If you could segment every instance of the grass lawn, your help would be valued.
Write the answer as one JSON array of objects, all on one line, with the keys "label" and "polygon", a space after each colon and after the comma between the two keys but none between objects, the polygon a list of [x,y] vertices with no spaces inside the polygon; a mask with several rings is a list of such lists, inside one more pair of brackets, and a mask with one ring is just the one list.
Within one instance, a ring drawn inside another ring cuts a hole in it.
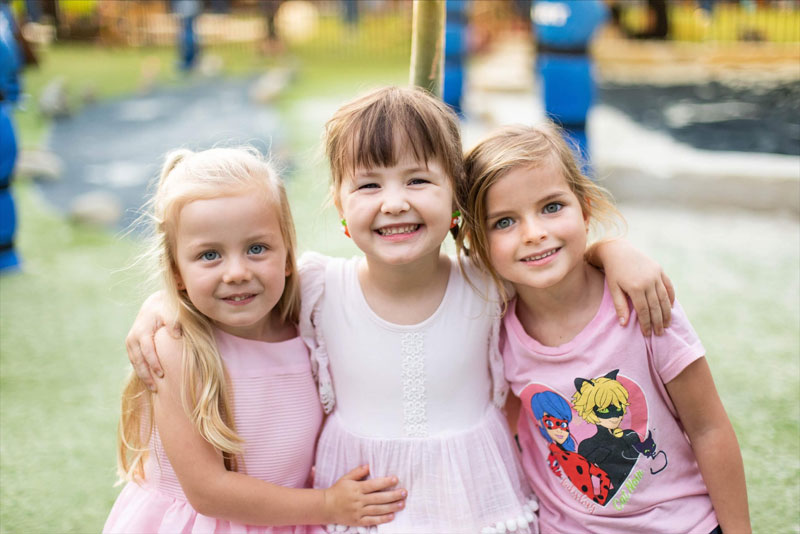
[{"label": "grass lawn", "polygon": [[[128,368],[122,340],[147,289],[139,271],[124,270],[139,249],[136,242],[105,231],[75,225],[57,216],[42,202],[34,185],[22,178],[13,188],[20,216],[18,242],[25,264],[21,273],[0,278],[0,533],[98,532],[119,489],[114,487],[115,432],[120,386]],[[685,222],[656,229],[648,209],[631,216],[631,238],[661,260],[675,282],[684,305],[705,342],[721,394],[738,433],[746,463],[753,524],[757,533],[800,532],[797,503],[800,499],[800,451],[798,387],[798,261],[796,221],[788,221],[794,230],[768,238],[763,251],[746,255],[730,237],[751,228],[769,236],[773,220],[746,216],[738,222],[657,212],[656,216]],[[318,144],[324,122],[336,106],[361,90],[377,84],[406,82],[408,57],[401,53],[370,57],[340,56],[310,49],[298,51],[299,70],[295,82],[276,104],[285,122],[294,166],[287,179],[302,249],[344,255],[355,253],[353,246],[341,236],[334,210],[322,207],[327,190],[327,169]],[[74,89],[91,82],[101,98],[135,92],[143,63],[160,58],[162,83],[188,83],[171,74],[172,50],[103,50],[93,46],[52,47],[43,57],[42,69],[26,75],[27,90],[35,95],[52,76],[63,75]],[[47,124],[30,111],[18,115],[24,145],[39,144]],[[249,57],[239,52],[225,60],[230,75],[251,72],[269,63],[256,56]],[[712,228],[730,228],[730,233],[709,234],[701,241],[680,239]],[[766,272],[774,280],[769,284],[754,284]]]}]

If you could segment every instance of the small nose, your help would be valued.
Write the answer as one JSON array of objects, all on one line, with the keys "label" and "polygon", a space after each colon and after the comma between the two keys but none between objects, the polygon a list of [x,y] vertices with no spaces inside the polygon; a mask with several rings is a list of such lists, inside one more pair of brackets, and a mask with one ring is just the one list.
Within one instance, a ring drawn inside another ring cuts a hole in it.
[{"label": "small nose", "polygon": [[234,257],[228,259],[225,272],[223,275],[223,281],[226,283],[239,283],[248,281],[252,278],[252,274],[246,263],[246,259],[238,257]]},{"label": "small nose", "polygon": [[389,214],[399,214],[409,210],[410,206],[404,193],[401,188],[386,188],[383,194],[381,209],[382,213]]},{"label": "small nose", "polygon": [[523,220],[523,238],[526,243],[536,243],[540,242],[546,238],[547,232],[544,226],[536,218],[530,217]]}]

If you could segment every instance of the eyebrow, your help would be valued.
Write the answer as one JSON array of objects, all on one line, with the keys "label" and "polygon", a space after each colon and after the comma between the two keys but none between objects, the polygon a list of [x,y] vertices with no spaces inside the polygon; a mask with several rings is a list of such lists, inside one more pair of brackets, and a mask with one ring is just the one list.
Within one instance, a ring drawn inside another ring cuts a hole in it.
[{"label": "eyebrow", "polygon": [[[267,241],[270,241],[276,238],[277,234],[271,233],[264,233],[260,234],[254,234],[242,240],[246,242]],[[222,242],[212,241],[201,241],[197,242],[192,242],[187,246],[190,248],[214,248],[220,246]]]},{"label": "eyebrow", "polygon": [[[546,204],[564,197],[567,193],[563,191],[558,191],[547,195],[537,200],[537,203],[542,204]],[[486,219],[487,221],[513,212],[513,210],[501,210],[487,214]]]}]

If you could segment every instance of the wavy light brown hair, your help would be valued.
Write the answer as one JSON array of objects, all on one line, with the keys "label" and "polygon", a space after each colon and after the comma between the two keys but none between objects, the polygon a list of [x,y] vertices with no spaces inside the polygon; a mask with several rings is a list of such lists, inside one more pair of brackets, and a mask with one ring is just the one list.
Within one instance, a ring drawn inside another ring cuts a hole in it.
[{"label": "wavy light brown hair", "polygon": [[402,155],[402,147],[407,147],[418,161],[426,163],[433,159],[442,166],[450,181],[454,191],[463,177],[463,156],[458,118],[447,105],[426,91],[416,87],[397,87],[391,86],[374,90],[340,107],[325,125],[325,145],[331,171],[331,195],[338,206],[338,193],[344,181],[355,174],[357,168],[387,167],[394,166]]},{"label": "wavy light brown hair", "polygon": [[[155,192],[148,204],[147,216],[153,221],[153,233],[149,250],[143,256],[153,264],[154,273],[160,280],[168,307],[174,311],[183,333],[181,393],[184,410],[202,437],[222,452],[228,470],[237,470],[236,456],[242,452],[242,441],[235,429],[229,388],[223,363],[216,345],[211,321],[194,306],[185,292],[178,289],[175,238],[181,209],[191,201],[244,194],[261,195],[266,209],[277,211],[280,229],[287,251],[285,289],[274,309],[283,321],[296,323],[299,315],[299,282],[295,259],[296,242],[294,226],[284,186],[270,164],[254,149],[248,148],[217,148],[199,152],[177,150],[167,155]],[[140,480],[144,478],[144,466],[154,428],[152,394],[133,371],[127,380],[122,396],[122,407],[118,435],[118,473],[121,480]]]},{"label": "wavy light brown hair", "polygon": [[458,204],[464,208],[464,228],[457,238],[457,247],[462,254],[472,256],[477,265],[489,273],[499,290],[503,300],[507,301],[507,292],[500,276],[492,266],[488,245],[486,200],[489,189],[500,179],[512,170],[521,167],[537,168],[549,164],[559,170],[579,202],[583,213],[588,218],[593,233],[602,235],[604,230],[624,227],[624,220],[614,204],[610,193],[582,173],[575,151],[565,140],[563,130],[549,122],[535,127],[518,125],[503,127],[491,133],[467,153],[464,160],[465,178],[459,184],[457,190]]}]

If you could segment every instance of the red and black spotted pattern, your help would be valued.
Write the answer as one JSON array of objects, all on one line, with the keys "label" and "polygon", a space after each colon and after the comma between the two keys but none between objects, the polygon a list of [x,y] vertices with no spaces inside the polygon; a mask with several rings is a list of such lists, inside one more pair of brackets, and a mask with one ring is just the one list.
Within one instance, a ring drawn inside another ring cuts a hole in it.
[{"label": "red and black spotted pattern", "polygon": [[[607,500],[611,484],[610,479],[606,472],[576,452],[567,451],[555,443],[550,443],[549,447],[550,453],[548,458],[551,469],[559,478],[562,470],[576,488],[593,501],[604,506]],[[597,477],[599,481],[599,492],[595,493],[592,477]]]}]

